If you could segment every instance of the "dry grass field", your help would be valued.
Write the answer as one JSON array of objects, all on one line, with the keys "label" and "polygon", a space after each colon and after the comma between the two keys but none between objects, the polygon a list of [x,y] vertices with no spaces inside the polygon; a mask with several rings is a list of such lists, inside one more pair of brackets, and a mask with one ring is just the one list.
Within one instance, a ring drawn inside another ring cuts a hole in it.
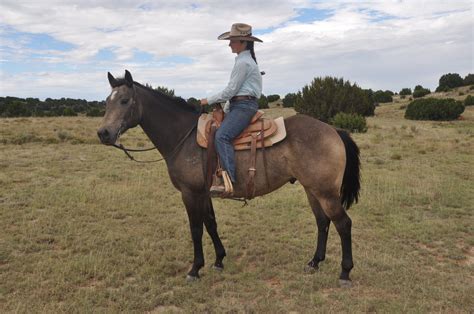
[{"label": "dry grass field", "polygon": [[[301,186],[289,184],[269,195],[253,200],[245,207],[234,201],[218,200],[214,201],[220,234],[228,253],[223,273],[215,272],[208,267],[215,258],[210,236],[204,234],[204,247],[207,264],[199,282],[187,283],[184,278],[192,260],[192,245],[186,214],[179,195],[170,184],[164,163],[140,164],[128,160],[122,152],[99,144],[95,134],[100,118],[30,118],[0,119],[0,312],[142,312],[160,313],[191,312],[429,312],[471,313],[474,309],[474,108],[466,108],[462,120],[449,122],[411,121],[403,119],[404,108],[408,101],[396,97],[393,103],[378,106],[375,116],[368,119],[368,133],[352,135],[361,149],[362,171],[361,201],[349,211],[353,224],[353,246],[355,267],[352,272],[353,289],[338,288],[340,243],[334,227],[330,228],[327,257],[318,273],[305,274],[302,269],[314,252],[316,229],[315,221]],[[122,143],[132,146],[149,146],[140,128],[123,135]],[[269,109],[268,115],[293,115],[292,109]],[[135,156],[144,160],[158,157],[156,151]]]}]

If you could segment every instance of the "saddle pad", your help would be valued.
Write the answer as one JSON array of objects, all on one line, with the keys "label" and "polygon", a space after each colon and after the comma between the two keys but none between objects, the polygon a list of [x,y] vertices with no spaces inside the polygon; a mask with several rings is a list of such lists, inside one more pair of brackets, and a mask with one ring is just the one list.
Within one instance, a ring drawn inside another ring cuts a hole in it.
[{"label": "saddle pad", "polygon": [[[264,126],[265,131],[264,146],[268,147],[283,140],[286,136],[286,131],[283,116],[273,120],[265,119]],[[212,119],[212,114],[203,113],[198,120],[197,135],[197,142],[200,147],[207,148],[208,142],[206,136],[208,135],[210,122]],[[261,122],[257,122],[254,126],[250,126],[240,135],[237,138],[234,142],[234,150],[243,150],[251,148],[251,134],[244,132],[250,129],[255,129],[259,132],[261,129]],[[257,141],[257,149],[262,147],[261,141]]]}]

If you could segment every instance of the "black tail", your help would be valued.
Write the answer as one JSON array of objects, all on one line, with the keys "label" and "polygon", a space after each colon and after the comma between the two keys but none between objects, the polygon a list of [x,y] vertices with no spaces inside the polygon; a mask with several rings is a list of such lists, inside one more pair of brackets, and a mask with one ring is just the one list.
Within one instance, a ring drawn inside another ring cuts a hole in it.
[{"label": "black tail", "polygon": [[337,129],[337,131],[343,142],[345,147],[346,153],[346,165],[341,188],[341,202],[343,206],[346,210],[349,209],[352,204],[358,202],[360,186],[360,165],[359,148],[346,131]]}]

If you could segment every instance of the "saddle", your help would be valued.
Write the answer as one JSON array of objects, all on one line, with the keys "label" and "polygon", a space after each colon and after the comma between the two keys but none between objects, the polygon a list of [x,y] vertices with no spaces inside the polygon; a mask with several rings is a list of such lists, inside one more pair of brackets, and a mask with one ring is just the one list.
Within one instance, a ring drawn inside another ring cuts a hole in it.
[{"label": "saddle", "polygon": [[[256,148],[269,147],[283,140],[286,136],[286,131],[283,117],[272,119],[263,118],[264,111],[259,110],[252,119],[250,124],[240,135],[235,138],[233,142],[235,150],[246,150],[251,149],[252,140],[255,138],[256,142]],[[199,119],[197,129],[197,141],[198,145],[204,148],[208,148],[210,140],[211,130],[212,126],[215,125],[217,130],[221,123],[222,123],[224,114],[219,112],[219,109],[215,109],[211,114],[203,113]]]},{"label": "saddle", "polygon": [[[269,147],[283,140],[286,136],[286,132],[283,117],[275,119],[267,119],[262,117],[264,112],[259,110],[253,117],[249,126],[238,136],[233,140],[234,150],[251,150],[249,172],[247,183],[247,199],[252,199],[255,193],[254,178],[256,170],[256,156],[257,149],[261,148],[263,157],[265,174],[266,176],[266,170],[265,147]],[[207,149],[208,160],[207,165],[207,179],[208,187],[220,177],[225,172],[218,166],[219,162],[217,156],[214,145],[214,138],[216,130],[220,127],[225,115],[220,105],[218,105],[211,114],[203,113],[199,119],[197,129],[197,143],[202,147]],[[233,191],[230,181],[224,177],[224,181],[227,195],[232,195]]]}]

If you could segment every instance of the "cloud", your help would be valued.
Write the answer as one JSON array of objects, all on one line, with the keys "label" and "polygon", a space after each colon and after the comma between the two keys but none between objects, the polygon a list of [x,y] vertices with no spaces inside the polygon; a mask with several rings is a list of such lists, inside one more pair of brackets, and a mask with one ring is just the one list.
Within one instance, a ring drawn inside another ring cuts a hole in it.
[{"label": "cloud", "polygon": [[[253,25],[264,43],[256,45],[257,58],[261,69],[266,71],[264,78],[264,94],[295,92],[317,76],[332,75],[351,80],[366,88],[398,90],[420,84],[434,89],[441,74],[454,72],[464,75],[473,71],[473,9],[470,1],[356,1],[211,1],[76,1],[72,4],[62,1],[18,1],[3,0],[0,5],[0,34],[1,38],[0,59],[0,95],[41,97],[70,97],[102,100],[108,91],[106,76],[107,70],[119,76],[128,68],[138,82],[170,87],[184,97],[204,97],[223,88],[227,82],[234,59],[225,41],[215,40],[219,34],[228,30],[233,22],[242,21]],[[31,39],[35,34],[47,36],[56,42],[53,49],[39,50],[31,47]],[[11,69],[21,63],[16,72]],[[32,88],[25,89],[23,84],[28,84]]]}]

